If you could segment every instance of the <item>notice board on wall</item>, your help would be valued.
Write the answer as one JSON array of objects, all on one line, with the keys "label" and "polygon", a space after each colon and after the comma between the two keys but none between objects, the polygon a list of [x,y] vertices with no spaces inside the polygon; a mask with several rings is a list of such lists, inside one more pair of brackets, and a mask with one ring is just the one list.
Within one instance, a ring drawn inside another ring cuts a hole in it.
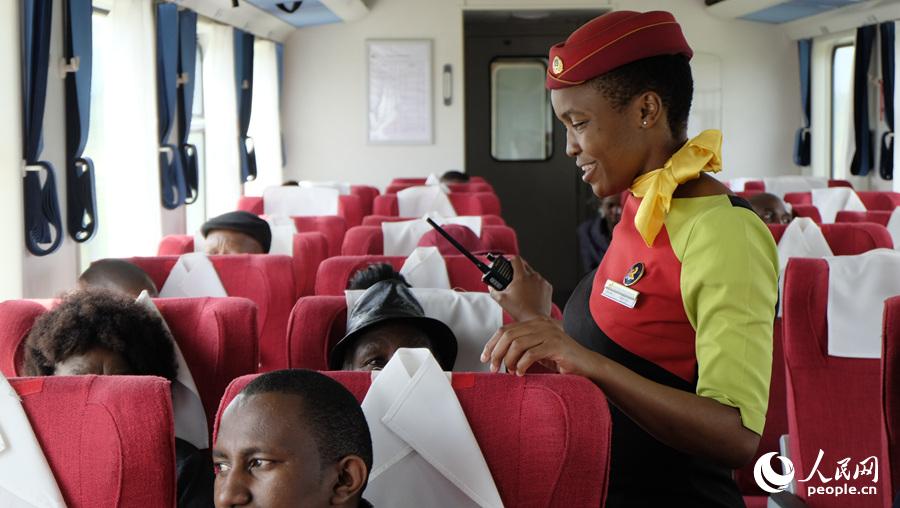
[{"label": "notice board on wall", "polygon": [[368,143],[373,144],[432,144],[433,137],[432,41],[427,39],[407,40],[367,40],[368,92]]}]

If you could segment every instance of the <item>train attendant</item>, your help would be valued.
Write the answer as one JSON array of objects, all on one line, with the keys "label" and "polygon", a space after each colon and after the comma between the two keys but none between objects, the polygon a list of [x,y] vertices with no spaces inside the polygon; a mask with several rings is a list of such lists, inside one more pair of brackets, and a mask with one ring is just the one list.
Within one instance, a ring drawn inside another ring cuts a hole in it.
[{"label": "train attendant", "polygon": [[573,32],[566,41],[551,47],[546,81],[555,113],[567,130],[567,152],[584,172],[583,179],[599,198],[631,190],[610,245],[599,267],[580,282],[566,306],[562,324],[549,318],[549,284],[522,260],[514,260],[515,281],[495,297],[519,322],[501,328],[487,344],[481,359],[521,374],[534,363],[590,378],[603,390],[611,404],[613,423],[608,506],[743,506],[742,499],[730,472],[753,458],[764,426],[771,369],[772,333],[777,293],[778,263],[775,244],[767,228],[748,205],[707,173],[720,171],[721,132],[707,130],[688,140],[686,130],[693,89],[689,60],[693,54],[673,16],[666,12],[616,12],[600,16]]}]

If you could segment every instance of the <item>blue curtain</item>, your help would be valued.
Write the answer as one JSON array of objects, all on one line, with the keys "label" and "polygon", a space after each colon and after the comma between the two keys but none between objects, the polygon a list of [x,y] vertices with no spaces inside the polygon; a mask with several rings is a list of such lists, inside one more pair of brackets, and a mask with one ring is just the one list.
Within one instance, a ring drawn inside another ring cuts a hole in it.
[{"label": "blue curtain", "polygon": [[157,93],[159,140],[160,149],[159,156],[160,177],[162,205],[167,209],[175,209],[186,201],[186,185],[179,150],[168,142],[175,120],[179,34],[178,33],[178,8],[176,4],[157,4],[156,20],[157,24]]},{"label": "blue curtain", "polygon": [[[25,234],[26,247],[33,255],[44,256],[57,250],[62,242],[63,232],[55,178],[55,170],[49,162],[40,160],[44,114],[46,98],[51,30],[52,0],[22,0],[22,83],[23,113],[23,152],[27,168],[23,179]],[[41,181],[42,172],[45,176],[43,185]],[[50,244],[46,248],[40,244]]]},{"label": "blue curtain", "polygon": [[241,183],[254,180],[257,176],[256,160],[252,140],[248,135],[252,106],[253,68],[254,46],[254,36],[235,28],[234,35],[235,71],[239,130],[240,179]]},{"label": "blue curtain", "polygon": [[884,112],[888,130],[882,135],[881,142],[879,173],[884,180],[893,180],[893,167],[894,149],[893,145],[894,129],[894,84],[895,62],[895,23],[891,21],[880,25],[881,53],[881,65],[883,81]]},{"label": "blue curtain", "polygon": [[187,141],[190,134],[195,86],[195,81],[197,42],[197,14],[188,10],[181,10],[179,14],[178,24],[179,28],[179,46],[178,69],[179,80],[178,95],[178,129],[180,156],[184,173],[187,192],[185,203],[190,204],[195,202],[199,194],[199,180],[198,157],[196,147]]},{"label": "blue curtain", "polygon": [[869,126],[869,78],[868,73],[876,30],[875,25],[857,28],[855,51],[853,114],[856,148],[850,170],[853,175],[866,176],[873,167],[874,160],[873,141],[873,134]]},{"label": "blue curtain", "polygon": [[801,97],[804,119],[804,123],[802,127],[798,129],[795,136],[794,157],[794,163],[799,166],[809,166],[811,161],[811,137],[810,133],[811,119],[810,80],[811,74],[811,59],[812,39],[805,39],[798,42]]},{"label": "blue curtain", "polygon": [[90,120],[90,102],[92,71],[92,0],[68,0],[65,4],[66,14],[64,32],[64,56],[70,61],[75,57],[79,61],[77,71],[67,73],[65,80],[66,102],[67,223],[69,235],[77,242],[85,242],[94,236],[98,228],[96,208],[94,164],[90,158],[83,156],[83,152],[88,139]]}]

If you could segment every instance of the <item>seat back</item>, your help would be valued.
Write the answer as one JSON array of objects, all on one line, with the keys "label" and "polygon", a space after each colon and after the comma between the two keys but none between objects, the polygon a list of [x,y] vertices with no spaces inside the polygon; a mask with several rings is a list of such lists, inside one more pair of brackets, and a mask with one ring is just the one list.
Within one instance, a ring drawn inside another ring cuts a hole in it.
[{"label": "seat back", "polygon": [[[293,309],[288,326],[287,355],[288,368],[304,368],[316,370],[328,370],[328,353],[339,340],[346,334],[347,308],[346,296],[338,295],[307,296],[299,299]],[[562,313],[555,304],[551,308],[551,317],[557,320],[561,319]],[[544,368],[536,364],[530,372],[547,372]],[[508,323],[512,321],[511,317],[504,311],[503,322]]]},{"label": "seat back", "polygon": [[[285,332],[291,309],[296,298],[296,293],[292,261],[291,257],[275,255],[255,255],[241,254],[209,257],[228,295],[246,298],[254,302],[257,307],[257,327],[259,339],[259,360],[261,369],[268,370],[281,368],[285,365],[284,350]],[[135,257],[128,260],[144,270],[158,287],[162,287],[178,257],[173,255],[160,257]]]},{"label": "seat back", "polygon": [[377,188],[372,186],[360,185],[350,185],[350,194],[358,196],[363,217],[367,216],[372,214],[372,209],[374,198],[381,194]]},{"label": "seat back", "polygon": [[856,211],[839,211],[836,216],[836,223],[852,223],[869,222],[887,226],[893,212],[884,210],[875,210],[873,211],[860,212]]},{"label": "seat back", "polygon": [[[342,256],[367,255],[381,255],[384,251],[384,244],[381,226],[360,226],[348,229],[341,252]],[[481,240],[485,250],[505,254],[518,255],[519,249],[516,232],[507,226],[493,226],[483,225],[482,229]]]},{"label": "seat back", "polygon": [[[292,259],[296,296],[302,296],[313,294],[316,274],[319,264],[330,256],[329,247],[330,243],[322,232],[306,232],[293,235]],[[189,235],[167,235],[161,240],[157,256],[178,256],[189,253],[194,252],[194,237]],[[344,221],[339,217],[333,217],[339,221]],[[341,242],[344,236],[341,232]],[[338,252],[341,247],[338,243]]]},{"label": "seat back", "polygon": [[[423,185],[425,185],[427,178],[423,177],[407,177],[403,178],[396,178],[392,179],[390,183],[391,185],[396,184]],[[470,176],[469,183],[477,183],[490,185],[487,180],[480,176]]]},{"label": "seat back", "polygon": [[784,194],[784,201],[792,205],[812,205],[812,192],[789,192]]},{"label": "seat back", "polygon": [[900,206],[900,193],[883,191],[859,191],[857,193],[867,210],[878,210],[893,211],[896,207]]},{"label": "seat back", "polygon": [[308,216],[306,217],[292,217],[297,233],[319,232],[323,234],[327,240],[328,256],[334,256],[339,255],[343,241],[347,228],[345,218],[338,216]]},{"label": "seat back", "polygon": [[744,191],[749,192],[754,192],[756,193],[765,191],[765,184],[763,180],[753,180],[749,181],[746,181],[744,185]]},{"label": "seat back", "polygon": [[[338,216],[342,217],[346,223],[346,227],[352,227],[360,224],[364,215],[362,201],[359,195],[350,194],[338,196]],[[236,209],[259,215],[264,215],[264,204],[263,197],[259,196],[240,196]]]},{"label": "seat back", "polygon": [[822,224],[822,220],[821,215],[819,211],[815,206],[811,205],[804,205],[798,204],[792,206],[792,210],[793,214],[797,217],[804,217],[812,219],[816,224]]},{"label": "seat back", "polygon": [[881,385],[884,415],[884,427],[886,431],[888,457],[891,474],[893,491],[890,496],[891,500],[900,493],[900,296],[888,299],[885,303],[885,308],[883,326],[883,350],[881,375],[882,381]]},{"label": "seat back", "polygon": [[[455,193],[451,192],[448,197],[454,209],[458,215],[501,215],[501,210],[499,199],[493,192]],[[385,194],[375,198],[373,206],[373,215],[399,216],[399,207],[396,194]]]},{"label": "seat back", "polygon": [[9,380],[21,399],[22,405],[68,507],[72,508],[106,506],[133,508],[174,506],[176,499],[173,414],[168,380],[149,376],[76,376],[68,377],[14,378]]},{"label": "seat back", "polygon": [[[390,263],[398,272],[407,258],[400,256],[366,255],[358,256],[340,256],[327,259],[320,266],[316,278],[315,294],[342,296],[352,275],[359,270],[376,263]],[[467,291],[487,292],[487,286],[481,280],[483,275],[477,267],[468,259],[461,255],[444,256],[444,258],[451,287]],[[485,257],[479,256],[485,263],[490,264]]]},{"label": "seat back", "polygon": [[[879,224],[869,223],[836,223],[832,224],[821,224],[820,228],[834,255],[854,255],[880,248],[893,248],[893,242],[887,229]],[[778,224],[769,224],[768,226],[776,242],[780,241],[788,225]]]},{"label": "seat back", "polygon": [[[786,370],[787,404],[790,458],[795,468],[795,479],[805,479],[812,474],[821,449],[824,453],[817,470],[828,478],[834,478],[838,460],[849,457],[852,461],[848,467],[853,475],[854,466],[869,456],[875,456],[879,462],[878,495],[814,496],[815,507],[839,507],[890,506],[888,497],[890,478],[883,444],[886,440],[882,426],[880,360],[828,356],[828,337],[827,314],[829,268],[826,260],[795,258],[789,261],[785,276],[784,305],[784,350]],[[799,483],[798,496],[804,500],[810,500],[807,488],[822,486],[824,482],[816,475],[805,483]],[[871,476],[850,483],[857,487],[872,486]]]},{"label": "seat back", "polygon": [[828,187],[847,187],[852,189],[853,187],[849,181],[840,179],[828,179]]},{"label": "seat back", "polygon": [[[256,306],[246,298],[189,298],[155,299],[154,302],[168,325],[182,353],[194,379],[210,425],[221,397],[230,381],[239,376],[257,372],[258,360],[258,344],[256,328]],[[48,309],[43,304],[30,300],[10,300],[0,304],[0,370],[7,377],[24,376],[24,341],[35,320]]]},{"label": "seat back", "polygon": [[[363,218],[362,225],[367,226],[379,226],[383,223],[388,222],[399,222],[420,219],[413,217],[387,216],[383,215],[371,215]],[[502,217],[495,215],[481,215],[482,225],[507,225]]]},{"label": "seat back", "polygon": [[[453,374],[452,383],[461,407],[481,450],[505,506],[545,506],[550,507],[603,506],[605,502],[609,467],[611,421],[606,401],[601,391],[586,379],[577,376],[531,375],[521,377],[492,374]],[[371,385],[371,374],[367,372],[327,372],[329,376],[340,382],[361,402]],[[228,404],[255,376],[245,376],[234,381],[222,401],[219,415]]]},{"label": "seat back", "polygon": [[[452,183],[446,184],[448,189],[452,192],[468,193],[475,192],[494,192],[493,187],[486,183],[474,182],[470,182],[468,183]],[[423,184],[405,183],[391,183],[386,189],[385,194],[395,194],[400,191],[410,187],[417,186]]]}]

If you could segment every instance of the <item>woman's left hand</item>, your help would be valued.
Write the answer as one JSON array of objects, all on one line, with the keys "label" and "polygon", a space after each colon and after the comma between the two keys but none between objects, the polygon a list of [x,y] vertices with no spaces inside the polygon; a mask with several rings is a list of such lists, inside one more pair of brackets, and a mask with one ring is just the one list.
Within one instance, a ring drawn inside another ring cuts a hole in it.
[{"label": "woman's left hand", "polygon": [[501,365],[506,365],[507,371],[523,376],[530,366],[537,362],[562,374],[573,374],[589,376],[591,356],[595,354],[582,346],[564,332],[561,322],[548,317],[539,317],[528,321],[509,324],[500,328],[487,343],[481,357],[483,363],[491,362],[491,372],[497,372]]}]

